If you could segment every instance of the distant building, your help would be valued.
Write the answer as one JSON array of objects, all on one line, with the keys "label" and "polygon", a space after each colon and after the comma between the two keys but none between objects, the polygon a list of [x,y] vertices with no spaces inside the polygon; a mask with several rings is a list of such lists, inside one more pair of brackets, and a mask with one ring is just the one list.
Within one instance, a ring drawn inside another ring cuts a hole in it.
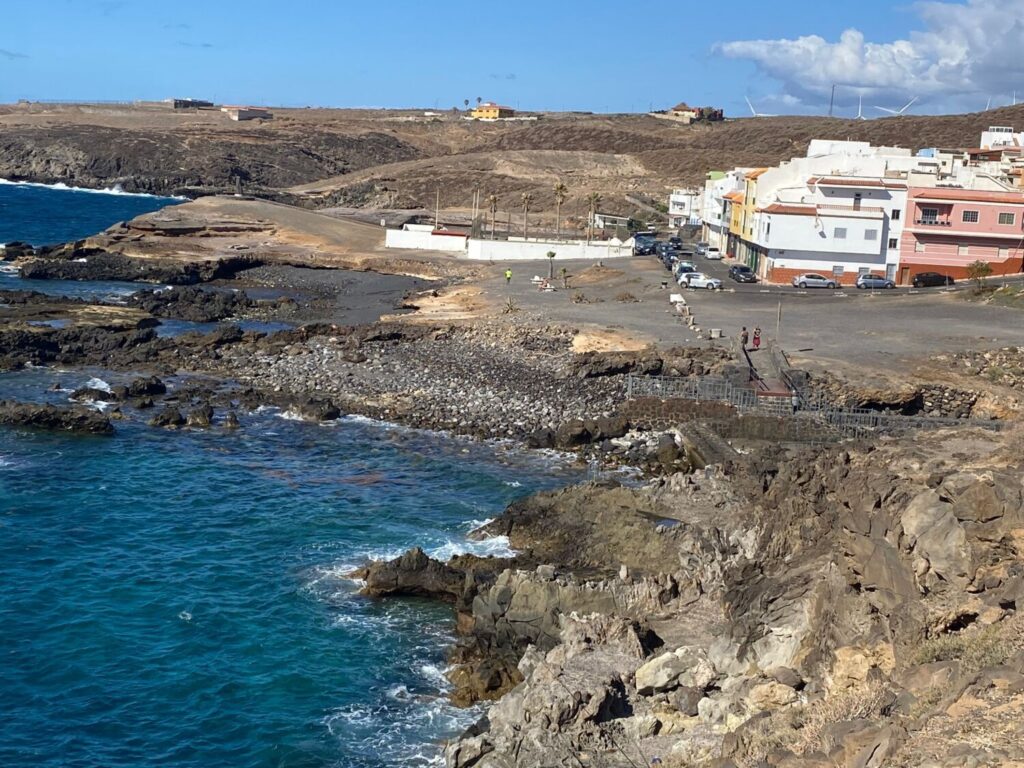
[{"label": "distant building", "polygon": [[684,123],[689,124],[696,122],[712,122],[724,120],[724,114],[722,110],[710,106],[698,107],[694,107],[690,106],[683,101],[665,112],[661,113],[654,113],[660,116],[666,116]]},{"label": "distant building", "polygon": [[471,118],[481,120],[495,120],[515,117],[515,110],[510,107],[500,105],[490,102],[485,102],[475,107],[471,112]]},{"label": "distant building", "polygon": [[206,108],[210,108],[214,107],[213,102],[195,99],[180,99],[176,98],[171,100],[173,109],[178,110],[182,110]]},{"label": "distant building", "polygon": [[269,110],[262,108],[242,106],[225,106],[220,109],[227,114],[231,120],[238,121],[243,121],[257,119],[263,119],[267,120],[272,119],[273,115]]},{"label": "distant building", "polygon": [[601,229],[606,229],[627,228],[629,221],[629,217],[599,212],[594,212],[592,224],[594,228]]},{"label": "distant building", "polygon": [[702,221],[702,214],[704,195],[702,189],[690,188],[681,188],[672,190],[669,196],[668,209],[669,227],[678,228],[690,225],[700,225]]}]

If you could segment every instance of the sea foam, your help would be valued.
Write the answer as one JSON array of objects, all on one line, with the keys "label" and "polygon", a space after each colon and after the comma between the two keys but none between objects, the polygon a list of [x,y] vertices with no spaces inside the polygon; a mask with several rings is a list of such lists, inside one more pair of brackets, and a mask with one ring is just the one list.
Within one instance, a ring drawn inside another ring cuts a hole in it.
[{"label": "sea foam", "polygon": [[0,185],[9,186],[25,187],[87,193],[148,198],[167,199],[184,201],[189,199],[183,196],[176,196],[158,195],[147,193],[135,193],[125,191],[120,184],[116,184],[112,187],[100,189],[96,189],[70,186],[61,182],[48,184],[33,182],[13,181],[0,178]]}]

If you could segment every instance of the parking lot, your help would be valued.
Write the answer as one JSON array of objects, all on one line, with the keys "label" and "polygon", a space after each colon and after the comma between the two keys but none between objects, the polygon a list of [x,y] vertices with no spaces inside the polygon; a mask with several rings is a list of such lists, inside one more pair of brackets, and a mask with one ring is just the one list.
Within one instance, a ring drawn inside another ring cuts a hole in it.
[{"label": "parking lot", "polygon": [[[529,279],[533,275],[547,276],[547,261],[512,264],[515,277],[509,286],[501,277],[506,265],[495,265],[493,276],[483,283],[488,294],[503,302],[510,296],[519,307],[555,321],[596,327],[630,336],[636,340],[664,344],[709,344],[708,331],[716,327],[727,337],[735,337],[743,326],[761,328],[765,345],[778,334],[782,347],[800,361],[837,367],[845,363],[892,372],[913,368],[937,353],[1024,344],[1024,316],[1017,310],[967,300],[968,286],[957,286],[957,291],[940,288],[863,291],[852,288],[836,291],[824,289],[802,291],[791,287],[736,283],[727,277],[728,263],[694,258],[697,268],[722,279],[723,291],[679,289],[656,256],[645,256],[605,261],[601,279],[596,279],[593,262],[572,261],[558,262],[555,273],[564,265],[572,276],[569,291],[539,292]],[[671,307],[669,295],[682,292],[704,338],[700,338]]]}]

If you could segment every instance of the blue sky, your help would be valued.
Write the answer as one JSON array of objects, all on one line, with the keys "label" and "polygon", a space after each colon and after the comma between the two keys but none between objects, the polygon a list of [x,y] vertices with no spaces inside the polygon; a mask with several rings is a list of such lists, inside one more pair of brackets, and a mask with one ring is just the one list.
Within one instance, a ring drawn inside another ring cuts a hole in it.
[{"label": "blue sky", "polygon": [[914,111],[935,112],[983,108],[990,97],[994,104],[1008,102],[1018,77],[1024,99],[1024,58],[1018,53],[1024,19],[1024,0],[970,0],[912,3],[865,0],[850,4],[823,0],[700,2],[693,1],[529,0],[507,3],[454,0],[361,2],[314,0],[178,0],[160,3],[110,0],[0,0],[3,37],[0,41],[0,99],[127,100],[189,96],[229,103],[447,108],[477,96],[532,110],[644,111],[684,101],[722,106],[730,115],[746,112],[745,95],[763,112],[823,112],[833,83],[839,80],[838,111],[855,113],[859,96],[869,105],[900,106],[913,95],[921,97]]}]

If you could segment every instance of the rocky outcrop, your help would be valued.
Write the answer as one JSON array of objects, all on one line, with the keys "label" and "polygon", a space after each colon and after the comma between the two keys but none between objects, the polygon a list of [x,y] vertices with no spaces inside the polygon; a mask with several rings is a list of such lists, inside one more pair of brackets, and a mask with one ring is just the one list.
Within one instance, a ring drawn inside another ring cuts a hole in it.
[{"label": "rocky outcrop", "polygon": [[62,407],[46,404],[22,403],[4,400],[0,404],[0,425],[24,427],[92,435],[113,435],[114,429],[108,417],[97,411],[81,407]]},{"label": "rocky outcrop", "polygon": [[149,258],[135,258],[90,247],[78,242],[50,249],[41,249],[36,252],[36,258],[23,263],[20,268],[20,277],[27,279],[47,279],[148,282],[175,285],[192,285],[218,279],[227,279],[246,269],[259,265],[260,261],[247,257],[222,258],[214,261],[183,262],[179,260]]},{"label": "rocky outcrop", "polygon": [[190,286],[180,286],[156,291],[141,291],[129,297],[128,304],[158,317],[174,318],[197,322],[213,322],[240,315],[255,305],[242,291],[205,290]]}]

